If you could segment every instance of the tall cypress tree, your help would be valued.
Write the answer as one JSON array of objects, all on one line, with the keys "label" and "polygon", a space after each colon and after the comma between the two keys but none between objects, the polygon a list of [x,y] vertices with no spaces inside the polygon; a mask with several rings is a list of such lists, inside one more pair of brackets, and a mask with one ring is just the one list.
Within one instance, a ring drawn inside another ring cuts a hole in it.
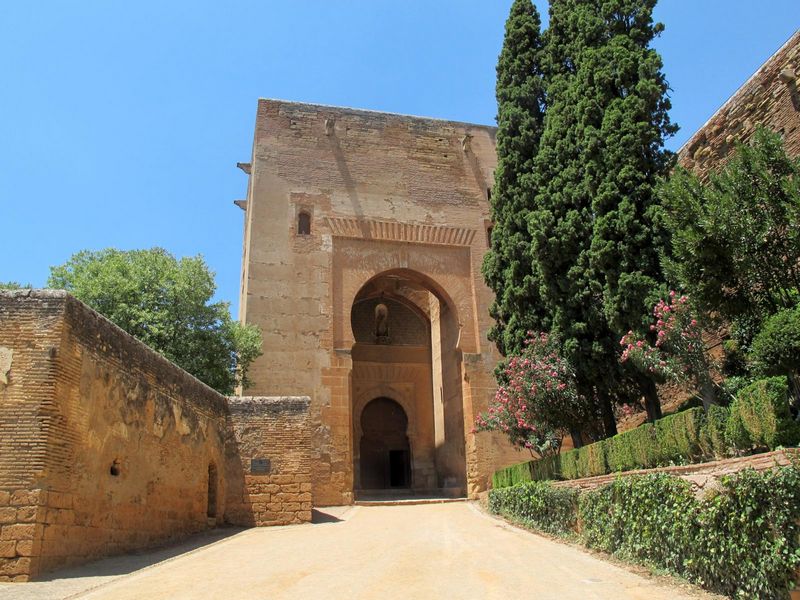
[{"label": "tall cypress tree", "polygon": [[[659,260],[659,249],[664,243],[664,234],[654,221],[656,179],[669,168],[672,155],[664,149],[664,139],[677,131],[667,114],[671,106],[660,56],[649,44],[663,29],[663,25],[653,23],[652,13],[657,0],[604,0],[595,4],[604,26],[602,42],[589,48],[582,58],[583,86],[600,111],[588,117],[585,127],[597,141],[597,151],[592,161],[592,168],[597,170],[592,201],[593,229],[589,260],[603,288],[603,312],[617,339],[630,330],[646,333],[655,293],[664,280]],[[661,413],[654,380],[640,374],[630,373],[645,398],[650,420],[660,417]]]},{"label": "tall cypress tree", "polygon": [[486,282],[496,295],[491,311],[495,324],[489,335],[503,355],[521,351],[527,330],[543,330],[547,326],[538,296],[539,287],[531,260],[531,240],[526,223],[533,198],[524,181],[533,177],[533,164],[538,148],[543,125],[544,103],[544,85],[541,64],[543,48],[540,17],[531,0],[514,0],[506,26],[504,43],[497,65],[496,95],[498,104],[497,163],[491,201],[493,224],[491,247],[484,260],[483,271]]},{"label": "tall cypress tree", "polygon": [[598,104],[591,74],[586,68],[588,57],[603,41],[604,23],[598,12],[598,0],[552,0],[550,8],[550,26],[547,32],[546,68],[547,72],[547,113],[540,147],[535,163],[535,210],[529,215],[529,230],[533,238],[534,269],[542,274],[540,293],[545,309],[552,317],[552,329],[563,342],[563,353],[574,366],[580,394],[595,401],[602,416],[606,435],[617,433],[612,404],[612,394],[620,389],[621,371],[616,356],[615,340],[603,310],[603,286],[591,260],[591,243],[593,232],[593,198],[601,178],[602,144],[595,122],[601,120],[603,107]]}]

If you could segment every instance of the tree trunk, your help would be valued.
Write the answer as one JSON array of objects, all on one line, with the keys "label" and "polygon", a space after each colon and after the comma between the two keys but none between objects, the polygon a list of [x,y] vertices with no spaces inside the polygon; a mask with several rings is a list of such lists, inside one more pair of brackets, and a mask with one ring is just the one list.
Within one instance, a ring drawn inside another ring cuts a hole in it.
[{"label": "tree trunk", "polygon": [[716,393],[712,380],[709,378],[704,378],[700,384],[700,392],[701,398],[705,412],[708,412],[710,406],[718,404]]},{"label": "tree trunk", "polygon": [[616,422],[613,411],[611,400],[605,392],[598,392],[598,399],[600,403],[600,406],[606,439],[617,434]]},{"label": "tree trunk", "polygon": [[645,406],[647,414],[647,421],[653,422],[662,417],[662,411],[655,383],[651,378],[645,378],[640,381],[640,388],[645,400]]},{"label": "tree trunk", "polygon": [[581,447],[584,445],[582,435],[580,431],[576,430],[571,430],[570,433],[574,448],[576,449]]}]

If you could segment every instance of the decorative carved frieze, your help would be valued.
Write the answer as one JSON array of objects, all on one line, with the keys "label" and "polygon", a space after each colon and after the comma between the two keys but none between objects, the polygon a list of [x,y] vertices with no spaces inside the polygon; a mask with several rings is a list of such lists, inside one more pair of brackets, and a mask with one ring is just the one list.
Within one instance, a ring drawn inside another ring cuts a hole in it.
[{"label": "decorative carved frieze", "polygon": [[398,241],[457,246],[471,246],[476,230],[467,228],[417,224],[410,224],[370,219],[335,217],[326,217],[327,223],[333,236],[338,237],[379,240]]}]

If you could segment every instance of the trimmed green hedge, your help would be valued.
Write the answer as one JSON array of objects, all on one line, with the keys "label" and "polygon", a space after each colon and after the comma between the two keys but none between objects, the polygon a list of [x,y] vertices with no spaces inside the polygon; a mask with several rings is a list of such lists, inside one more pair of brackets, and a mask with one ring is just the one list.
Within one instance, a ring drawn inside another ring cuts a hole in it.
[{"label": "trimmed green hedge", "polygon": [[489,508],[492,513],[504,515],[518,522],[552,534],[565,535],[576,529],[577,521],[578,491],[568,488],[556,488],[548,482],[529,481],[512,487],[493,490],[489,497]]},{"label": "trimmed green hedge", "polygon": [[703,417],[702,408],[694,408],[665,417],[654,424],[646,424],[608,439],[567,452],[535,461],[517,464],[495,472],[493,476],[493,489],[504,487],[531,480],[538,481],[553,479],[573,479],[623,471],[680,463],[687,463],[702,455],[700,443],[700,433]]},{"label": "trimmed green hedge", "polygon": [[712,406],[707,416],[700,407],[682,411],[590,445],[554,456],[515,465],[495,472],[493,478],[493,488],[507,487],[525,481],[540,481],[554,479],[574,479],[611,473],[679,464],[689,464],[728,456],[735,452],[749,452],[755,449],[773,449],[780,446],[796,445],[800,439],[800,425],[791,418],[789,406],[788,385],[785,377],[774,377],[757,381],[741,389],[730,408]]},{"label": "trimmed green hedge", "polygon": [[504,489],[490,490],[489,510],[550,533],[566,535],[575,530],[575,523],[582,523],[581,539],[585,545],[678,574],[710,590],[739,598],[779,599],[787,597],[800,561],[800,468],[793,465],[765,472],[745,471],[722,480],[720,489],[699,500],[695,497],[688,482],[677,477],[661,473],[623,477],[596,491],[580,493],[576,508],[575,491],[556,487],[547,482],[531,482]]},{"label": "trimmed green hedge", "polygon": [[786,377],[772,377],[757,381],[743,388],[738,394],[731,406],[729,419],[726,428],[729,444],[739,450],[749,450],[754,447],[761,448],[769,448],[796,443],[798,439],[798,424],[792,420],[789,407],[788,383]]}]

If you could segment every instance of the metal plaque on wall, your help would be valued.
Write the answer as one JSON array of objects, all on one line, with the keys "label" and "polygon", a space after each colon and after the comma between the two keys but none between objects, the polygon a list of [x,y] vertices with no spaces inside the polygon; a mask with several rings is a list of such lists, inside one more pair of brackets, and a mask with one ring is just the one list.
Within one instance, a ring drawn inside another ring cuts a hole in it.
[{"label": "metal plaque on wall", "polygon": [[271,466],[270,459],[266,458],[252,458],[251,461],[251,466],[250,470],[252,475],[261,475],[270,473]]}]

